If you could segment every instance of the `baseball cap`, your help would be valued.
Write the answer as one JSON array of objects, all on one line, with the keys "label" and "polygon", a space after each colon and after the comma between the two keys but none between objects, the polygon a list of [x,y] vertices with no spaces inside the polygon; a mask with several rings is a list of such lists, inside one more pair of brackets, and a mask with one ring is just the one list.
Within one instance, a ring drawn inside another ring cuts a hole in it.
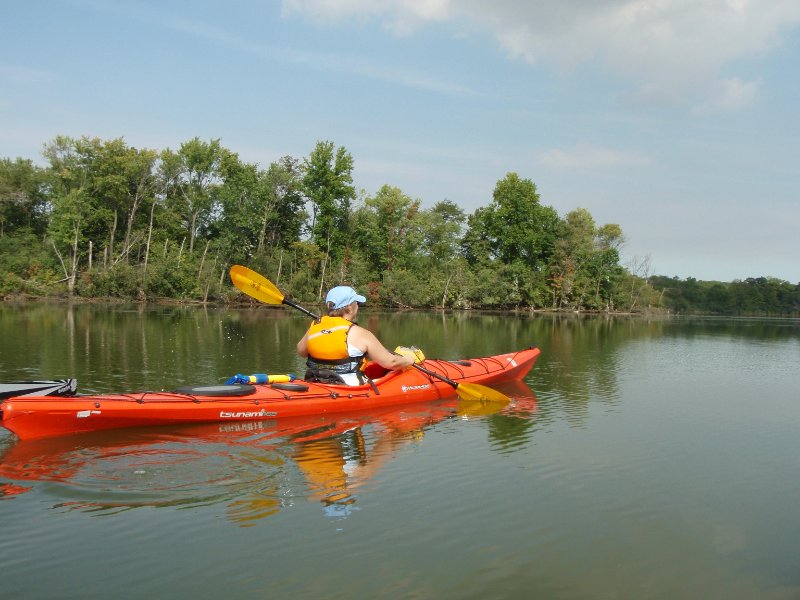
[{"label": "baseball cap", "polygon": [[352,287],[346,286],[336,286],[329,291],[326,298],[326,303],[333,303],[332,309],[340,309],[345,307],[355,301],[361,303],[366,303],[366,298],[358,294]]}]

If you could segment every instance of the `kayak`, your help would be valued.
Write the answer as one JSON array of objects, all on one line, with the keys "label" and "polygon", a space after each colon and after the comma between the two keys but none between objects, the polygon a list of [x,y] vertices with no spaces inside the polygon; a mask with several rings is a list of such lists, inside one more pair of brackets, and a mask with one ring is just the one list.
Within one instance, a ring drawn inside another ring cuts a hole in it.
[{"label": "kayak", "polygon": [[180,387],[172,391],[152,391],[87,395],[62,395],[16,395],[0,401],[0,424],[23,440],[75,434],[117,428],[198,423],[254,421],[363,410],[452,397],[458,385],[483,384],[522,379],[531,369],[540,353],[539,348],[532,347],[515,352],[465,360],[427,359],[415,368],[388,372],[375,364],[368,365],[366,371],[371,381],[363,385],[353,386],[312,382],[299,379],[289,382],[265,383],[237,383]]},{"label": "kayak", "polygon": [[184,387],[171,391],[152,391],[90,395],[57,395],[13,396],[0,402],[0,423],[23,440],[81,433],[116,428],[174,424],[228,421],[254,421],[369,409],[454,396],[453,384],[486,384],[523,378],[531,369],[540,353],[538,348],[532,347],[521,351],[493,356],[453,361],[426,359],[419,368],[386,372],[374,364],[366,367],[372,382],[358,386],[316,383],[297,379],[291,382],[253,384],[241,383]]}]

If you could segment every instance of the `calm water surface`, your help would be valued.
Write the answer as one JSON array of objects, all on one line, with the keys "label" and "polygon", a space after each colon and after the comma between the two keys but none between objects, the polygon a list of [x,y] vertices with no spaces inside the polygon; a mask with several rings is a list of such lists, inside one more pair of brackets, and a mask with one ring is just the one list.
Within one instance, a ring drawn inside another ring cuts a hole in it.
[{"label": "calm water surface", "polygon": [[[22,442],[0,429],[0,597],[7,598],[450,598],[800,598],[800,324],[795,321],[625,319],[371,313],[359,317],[389,345],[414,344],[438,359],[481,356],[538,344],[543,354],[523,385],[502,387],[513,399],[508,406],[474,406],[453,399],[372,413],[290,421],[124,430],[89,436]],[[0,306],[0,380],[77,376],[81,392],[129,391],[221,382],[232,374],[304,372],[292,349],[306,326],[304,318],[287,311],[75,306]]]}]

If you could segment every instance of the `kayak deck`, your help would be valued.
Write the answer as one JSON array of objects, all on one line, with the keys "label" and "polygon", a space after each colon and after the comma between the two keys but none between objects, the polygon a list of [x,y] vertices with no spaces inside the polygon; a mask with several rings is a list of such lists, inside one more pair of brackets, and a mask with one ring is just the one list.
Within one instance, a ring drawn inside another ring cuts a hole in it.
[{"label": "kayak deck", "polygon": [[[1,424],[22,439],[32,439],[116,428],[170,424],[274,419],[339,412],[355,411],[453,396],[456,392],[451,384],[416,369],[389,372],[367,384],[358,386],[324,384],[297,380],[292,383],[202,386],[181,388],[171,391],[79,395],[70,397],[32,396],[9,398],[0,403]],[[460,361],[429,359],[422,364],[425,368],[456,383],[488,384],[505,380],[522,379],[532,368],[540,352],[538,348],[530,348],[516,352]]]}]

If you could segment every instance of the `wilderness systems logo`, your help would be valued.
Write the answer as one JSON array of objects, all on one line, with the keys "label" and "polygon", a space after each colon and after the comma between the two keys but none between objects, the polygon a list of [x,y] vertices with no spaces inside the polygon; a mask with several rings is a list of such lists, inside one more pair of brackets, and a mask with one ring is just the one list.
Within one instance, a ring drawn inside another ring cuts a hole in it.
[{"label": "wilderness systems logo", "polygon": [[278,413],[263,409],[259,411],[242,411],[238,412],[220,411],[219,417],[223,419],[235,419],[258,418],[276,417]]},{"label": "wilderness systems logo", "polygon": [[80,410],[82,411],[77,411],[76,416],[76,417],[80,419],[83,418],[88,418],[93,415],[97,415],[101,414],[101,411],[97,410]]},{"label": "wilderness systems logo", "polygon": [[403,385],[401,388],[404,393],[407,393],[408,391],[419,390],[425,390],[431,388],[430,384],[425,384],[423,385],[411,386]]}]

